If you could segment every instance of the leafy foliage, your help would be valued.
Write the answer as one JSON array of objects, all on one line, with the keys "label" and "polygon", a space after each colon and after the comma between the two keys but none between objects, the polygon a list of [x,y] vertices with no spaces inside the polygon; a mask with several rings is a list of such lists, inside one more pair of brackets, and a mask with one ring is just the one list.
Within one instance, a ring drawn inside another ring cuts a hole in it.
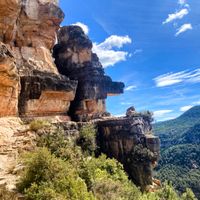
[{"label": "leafy foliage", "polygon": [[[156,134],[160,136],[162,146],[160,163],[159,164],[157,176],[163,181],[168,180],[172,181],[174,187],[181,192],[185,191],[186,188],[190,188],[195,192],[196,196],[200,198],[200,145],[200,106],[195,106],[176,119],[167,121],[166,122],[156,123],[154,126],[154,130]],[[190,192],[187,190],[188,194]]]},{"label": "leafy foliage", "polygon": [[97,147],[96,142],[96,131],[94,126],[92,125],[86,125],[82,127],[81,127],[80,131],[80,135],[77,141],[77,144],[80,145],[83,151],[84,152],[90,155],[94,153]]},{"label": "leafy foliage", "polygon": [[28,153],[24,161],[25,163],[26,169],[23,174],[19,183],[18,184],[18,188],[20,192],[24,192],[27,199],[34,200],[40,199],[43,200],[49,199],[50,200],[58,199],[62,200],[67,199],[77,200],[78,199],[82,200],[89,199],[93,199],[93,196],[87,190],[87,188],[84,182],[78,175],[75,169],[69,163],[57,158],[53,155],[45,148],[39,148],[36,152],[32,153]]},{"label": "leafy foliage", "polygon": [[42,120],[33,120],[29,125],[30,130],[34,131],[38,131],[38,130],[51,125],[50,124],[48,121]]},{"label": "leafy foliage", "polygon": [[[94,136],[95,130],[91,127],[84,127],[78,139],[67,136],[63,130],[57,129],[46,133],[38,137],[37,142],[39,147],[35,152],[27,153],[23,158],[25,169],[18,184],[18,190],[24,194],[27,200],[78,200],[160,200],[171,200],[182,199],[175,191],[171,185],[167,184],[160,190],[153,193],[142,194],[138,188],[130,181],[121,164],[114,159],[107,158],[105,154],[95,158],[93,153],[96,147],[93,143],[95,138]],[[191,191],[187,189],[183,199],[191,197],[190,200],[195,200]],[[148,151],[143,151],[145,159],[150,156]],[[81,148],[78,146],[80,138],[82,138]],[[136,148],[135,154],[142,149],[138,147],[138,149]]]}]

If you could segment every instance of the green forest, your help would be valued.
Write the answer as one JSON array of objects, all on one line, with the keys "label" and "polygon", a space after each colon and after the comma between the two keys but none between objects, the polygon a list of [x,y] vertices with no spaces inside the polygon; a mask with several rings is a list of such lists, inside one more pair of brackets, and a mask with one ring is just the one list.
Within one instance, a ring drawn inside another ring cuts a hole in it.
[{"label": "green forest", "polygon": [[171,181],[173,185],[179,192],[183,192],[186,188],[190,187],[199,199],[200,197],[200,136],[200,106],[195,106],[176,119],[158,123],[154,124],[154,130],[155,134],[159,136],[161,140],[161,158],[157,170],[156,176],[162,181],[167,180]]}]

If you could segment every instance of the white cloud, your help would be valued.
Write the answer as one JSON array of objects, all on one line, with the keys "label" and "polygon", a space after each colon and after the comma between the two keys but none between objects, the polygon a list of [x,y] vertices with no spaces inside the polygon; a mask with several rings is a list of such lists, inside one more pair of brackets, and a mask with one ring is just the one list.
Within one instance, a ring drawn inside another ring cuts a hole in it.
[{"label": "white cloud", "polygon": [[192,103],[194,104],[192,105],[200,105],[200,101],[196,101]]},{"label": "white cloud", "polygon": [[190,7],[186,0],[179,0],[178,3],[180,5],[183,7],[189,8]]},{"label": "white cloud", "polygon": [[75,25],[81,27],[86,35],[88,35],[89,31],[89,30],[88,26],[80,22],[77,22],[71,25]]},{"label": "white cloud", "polygon": [[125,115],[125,113],[123,113],[114,115],[116,117],[124,117]]},{"label": "white cloud", "polygon": [[165,24],[171,22],[178,19],[182,19],[183,17],[189,13],[188,9],[185,8],[183,9],[178,12],[171,14],[168,15],[168,18],[162,23]]},{"label": "white cloud", "polygon": [[180,0],[177,2],[181,5],[182,5],[186,4],[186,0]]},{"label": "white cloud", "polygon": [[184,112],[188,110],[194,106],[192,105],[187,105],[189,106],[184,106],[179,109],[181,110],[179,111]]},{"label": "white cloud", "polygon": [[104,42],[100,43],[98,46],[103,49],[110,50],[114,47],[121,48],[123,47],[123,45],[127,44],[132,42],[131,38],[128,36],[123,36],[111,35],[111,36],[107,38]]},{"label": "white cloud", "polygon": [[167,114],[173,112],[173,110],[157,110],[159,111],[154,111],[153,114],[155,115],[152,115],[156,118],[158,118],[162,117]]},{"label": "white cloud", "polygon": [[142,53],[144,51],[141,49],[136,49],[133,54],[135,55],[138,54]]},{"label": "white cloud", "polygon": [[128,36],[123,36],[111,35],[113,36],[108,37],[105,41],[99,44],[95,43],[93,45],[93,50],[98,56],[104,68],[105,67],[112,66],[121,61],[125,61],[127,57],[128,55],[129,57],[129,53],[125,51],[119,51],[112,48],[119,48],[119,49],[123,47],[123,45],[128,44],[130,44],[132,41],[130,37]]},{"label": "white cloud", "polygon": [[138,88],[134,85],[132,85],[127,87],[123,90],[127,91],[131,91],[135,89],[136,88]]},{"label": "white cloud", "polygon": [[157,120],[155,121],[157,122],[161,122],[171,120],[176,118],[178,116],[173,116],[171,117],[162,118]]},{"label": "white cloud", "polygon": [[182,25],[178,30],[177,28],[177,33],[174,35],[177,36],[182,33],[188,30],[192,30],[193,28],[191,24],[186,24]]},{"label": "white cloud", "polygon": [[155,78],[154,79],[155,82],[157,87],[163,87],[172,85],[180,83],[199,83],[200,81],[200,68],[197,69],[192,71],[182,71],[175,73],[169,73],[162,75],[159,76]]},{"label": "white cloud", "polygon": [[134,103],[128,102],[122,102],[119,104],[124,105],[132,105]]}]

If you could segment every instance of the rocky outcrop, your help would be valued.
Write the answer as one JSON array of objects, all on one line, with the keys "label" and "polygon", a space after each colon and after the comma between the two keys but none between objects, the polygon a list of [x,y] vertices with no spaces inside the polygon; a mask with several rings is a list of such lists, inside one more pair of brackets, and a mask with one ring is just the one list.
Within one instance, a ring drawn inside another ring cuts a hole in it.
[{"label": "rocky outcrop", "polygon": [[75,120],[80,121],[85,121],[107,115],[105,105],[105,100],[108,95],[115,95],[119,94],[123,92],[124,84],[122,83],[112,81],[111,78],[105,75],[103,68],[96,54],[92,53],[92,43],[87,36],[80,27],[76,26],[61,27],[58,33],[58,44],[54,48],[54,52],[55,62],[59,72],[69,77],[73,80],[78,80],[78,86],[76,96],[74,101],[71,107],[71,114]]},{"label": "rocky outcrop", "polygon": [[4,116],[17,115],[18,108],[17,107],[18,103],[19,85],[19,78],[15,62],[16,61],[11,51],[8,46],[0,42],[0,117]]},{"label": "rocky outcrop", "polygon": [[77,81],[72,81],[68,78],[64,76],[46,73],[38,71],[34,71],[30,76],[22,76],[20,81],[21,85],[21,90],[19,98],[19,112],[20,116],[46,116],[60,114],[67,114],[68,110],[69,110],[70,102],[74,100],[77,85]]},{"label": "rocky outcrop", "polygon": [[157,160],[158,162],[159,156],[160,146],[160,142],[159,138],[152,135],[151,132],[152,128],[151,123],[151,115],[148,113],[144,114],[140,114],[135,112],[135,115],[125,117],[117,118],[113,118],[97,121],[98,133],[97,141],[99,142],[100,151],[104,153],[110,157],[114,157],[123,164],[125,169],[135,184],[139,186],[144,190],[150,185],[153,185],[153,179],[152,170],[156,165]]},{"label": "rocky outcrop", "polygon": [[56,41],[56,33],[59,28],[59,26],[64,17],[62,10],[57,5],[57,0],[2,0],[0,3],[0,42],[1,40],[0,47],[1,54],[0,63],[0,78],[2,84],[0,86],[0,95],[1,99],[0,106],[1,116],[41,116],[62,114],[66,114],[69,110],[70,102],[74,100],[77,84],[77,82],[59,74],[51,55],[51,51]]},{"label": "rocky outcrop", "polygon": [[[60,28],[59,26],[64,17],[62,10],[57,6],[57,0],[0,0],[0,117],[9,116],[19,116],[26,120],[30,118],[41,117],[58,117],[59,121],[69,121],[70,117],[77,122],[68,122],[64,128],[68,133],[73,135],[78,133],[78,128],[86,123],[96,123],[98,130],[97,140],[101,151],[109,156],[115,158],[121,162],[133,181],[144,189],[148,185],[152,185],[152,169],[155,165],[159,156],[159,139],[151,134],[151,115],[148,111],[146,114],[138,114],[133,106],[127,110],[127,116],[120,118],[112,117],[106,111],[106,105],[105,101],[108,96],[117,95],[123,93],[124,84],[120,82],[113,82],[111,78],[106,75],[97,55],[92,52],[92,43],[79,26],[67,26]],[[9,121],[0,121],[1,128],[0,135],[0,168],[7,170],[0,170],[2,178],[8,172],[10,163],[15,162],[20,149],[27,150],[34,145],[33,141],[35,136],[30,132],[21,132],[18,128],[21,124],[21,120],[11,125]],[[58,122],[56,126],[61,126]],[[2,182],[0,179],[0,186]]]}]

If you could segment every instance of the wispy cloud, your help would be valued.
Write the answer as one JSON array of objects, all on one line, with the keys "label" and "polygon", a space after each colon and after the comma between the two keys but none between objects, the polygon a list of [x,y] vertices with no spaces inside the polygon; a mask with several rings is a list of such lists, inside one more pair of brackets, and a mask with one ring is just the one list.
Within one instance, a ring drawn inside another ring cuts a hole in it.
[{"label": "wispy cloud", "polygon": [[189,8],[190,7],[186,0],[179,0],[178,3],[180,5],[183,7],[185,7]]},{"label": "wispy cloud", "polygon": [[200,105],[200,101],[196,101],[192,103],[194,104],[192,105]]},{"label": "wispy cloud", "polygon": [[194,106],[192,105],[186,105],[188,106],[184,106],[179,109],[181,110],[179,111],[184,112],[188,110]]},{"label": "wispy cloud", "polygon": [[121,117],[125,116],[125,113],[123,113],[114,115],[116,117]]},{"label": "wispy cloud", "polygon": [[138,87],[134,85],[131,85],[127,87],[123,90],[127,91],[131,91],[135,89],[136,88]]},{"label": "wispy cloud", "polygon": [[156,120],[156,122],[161,122],[171,120],[176,118],[178,116],[170,116],[172,117],[167,117]]},{"label": "wispy cloud", "polygon": [[169,73],[162,75],[159,76],[155,78],[154,79],[155,82],[157,87],[163,87],[173,85],[180,83],[199,83],[200,81],[200,68],[197,69],[192,71],[186,70],[187,71],[182,71],[175,73]]},{"label": "wispy cloud", "polygon": [[178,19],[182,19],[183,17],[189,13],[188,9],[184,8],[179,11],[175,13],[171,14],[169,14],[167,19],[162,23],[165,24],[166,24]]},{"label": "wispy cloud", "polygon": [[119,104],[123,105],[127,105],[126,106],[134,104],[130,102],[122,102]]},{"label": "wispy cloud", "polygon": [[177,36],[182,33],[188,30],[192,30],[193,28],[191,24],[186,24],[182,25],[179,29],[178,28],[176,33],[175,36]]},{"label": "wispy cloud", "polygon": [[186,2],[186,0],[180,0],[177,2],[181,5],[184,5]]},{"label": "wispy cloud", "polygon": [[173,110],[157,110],[159,111],[154,111],[153,114],[155,115],[152,115],[156,118],[159,118],[165,116],[165,115],[173,112]]},{"label": "wispy cloud", "polygon": [[179,111],[184,112],[195,106],[200,105],[200,101],[195,101],[194,103],[193,101],[191,105],[184,106],[179,109],[181,110]]},{"label": "wispy cloud", "polygon": [[81,22],[77,22],[71,25],[75,25],[81,27],[86,35],[88,35],[89,31],[89,27],[83,23]]},{"label": "wispy cloud", "polygon": [[142,53],[144,51],[141,49],[136,49],[133,54],[135,55],[138,54]]},{"label": "wispy cloud", "polygon": [[132,39],[128,36],[121,36],[113,35],[109,37],[103,42],[98,44],[96,43],[93,44],[93,50],[98,56],[102,64],[105,68],[109,66],[112,66],[121,61],[125,61],[126,60],[129,53],[125,51],[121,51],[113,49],[116,48],[121,49],[125,44],[129,44],[132,43]]}]

